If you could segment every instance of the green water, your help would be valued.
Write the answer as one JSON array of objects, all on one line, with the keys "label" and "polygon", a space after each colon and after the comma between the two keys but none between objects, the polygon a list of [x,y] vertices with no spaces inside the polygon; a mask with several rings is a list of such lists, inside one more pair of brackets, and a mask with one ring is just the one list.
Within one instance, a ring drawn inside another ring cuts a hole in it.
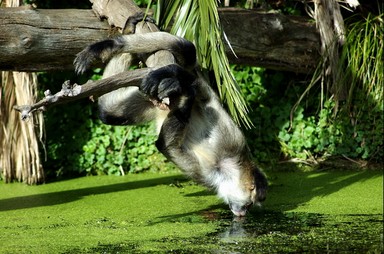
[{"label": "green water", "polygon": [[272,172],[267,174],[271,184],[267,200],[262,207],[255,207],[244,220],[234,218],[228,208],[208,190],[187,180],[181,174],[155,174],[151,173],[118,177],[107,176],[97,177],[87,177],[35,186],[27,186],[19,183],[9,184],[0,183],[0,253],[7,253],[264,253],[292,253],[296,252],[317,253],[383,253],[383,172],[375,171],[328,172],[308,173],[297,172],[293,173]]}]

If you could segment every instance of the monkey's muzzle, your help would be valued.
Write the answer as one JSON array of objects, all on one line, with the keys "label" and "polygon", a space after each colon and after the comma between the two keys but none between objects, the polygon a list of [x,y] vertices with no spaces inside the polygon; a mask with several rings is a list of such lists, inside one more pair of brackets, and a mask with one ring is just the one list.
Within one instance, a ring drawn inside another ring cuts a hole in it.
[{"label": "monkey's muzzle", "polygon": [[230,203],[229,206],[232,212],[235,216],[241,217],[245,216],[248,210],[252,207],[253,203],[249,203],[245,205],[239,205],[232,203]]}]

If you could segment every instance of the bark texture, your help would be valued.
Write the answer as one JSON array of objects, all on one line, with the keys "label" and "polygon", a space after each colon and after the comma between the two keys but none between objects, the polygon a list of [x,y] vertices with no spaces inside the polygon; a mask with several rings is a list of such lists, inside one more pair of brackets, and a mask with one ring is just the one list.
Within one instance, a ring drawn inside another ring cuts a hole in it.
[{"label": "bark texture", "polygon": [[[93,0],[93,10],[48,10],[25,8],[8,8],[0,9],[0,70],[37,71],[73,69],[73,60],[76,54],[89,44],[116,34],[115,31],[110,29],[110,25],[119,29],[123,28],[128,17],[140,10],[137,6],[126,4],[130,1],[121,0],[107,1]],[[225,33],[235,52],[236,56],[228,49],[228,55],[232,63],[242,64],[265,67],[280,70],[308,73],[314,70],[319,58],[320,40],[315,24],[307,19],[286,16],[281,14],[265,13],[254,11],[229,8],[230,9],[220,9],[220,15]],[[159,29],[153,24],[138,25],[136,33],[155,31]],[[107,22],[103,20],[108,17]]]}]

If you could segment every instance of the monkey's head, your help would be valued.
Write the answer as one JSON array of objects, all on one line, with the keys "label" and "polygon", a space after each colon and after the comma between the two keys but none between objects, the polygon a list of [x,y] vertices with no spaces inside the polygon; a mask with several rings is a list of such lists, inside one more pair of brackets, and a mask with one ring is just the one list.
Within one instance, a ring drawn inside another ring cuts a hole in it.
[{"label": "monkey's head", "polygon": [[235,216],[245,216],[248,210],[254,205],[258,205],[265,200],[268,185],[267,180],[263,173],[252,163],[238,163],[231,159],[224,159],[220,166],[220,175],[221,181],[218,181],[217,191],[219,196],[227,203]]}]

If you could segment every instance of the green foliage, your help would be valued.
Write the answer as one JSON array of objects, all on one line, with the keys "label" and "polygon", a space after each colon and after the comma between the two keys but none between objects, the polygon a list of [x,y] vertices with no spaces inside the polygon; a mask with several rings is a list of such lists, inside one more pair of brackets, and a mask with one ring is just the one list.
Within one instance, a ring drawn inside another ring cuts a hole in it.
[{"label": "green foliage", "polygon": [[282,146],[282,151],[286,156],[299,158],[304,160],[312,158],[334,155],[344,155],[348,157],[362,159],[372,159],[381,160],[383,153],[383,138],[382,134],[383,118],[381,117],[382,111],[361,114],[358,120],[358,125],[356,119],[352,118],[344,111],[340,111],[337,116],[334,116],[334,100],[328,100],[318,114],[309,116],[304,116],[302,106],[298,109],[292,124],[292,129],[284,128],[279,132],[279,139]]},{"label": "green foliage", "polygon": [[[289,73],[277,72],[255,67],[232,66],[231,69],[239,84],[246,100],[252,110],[249,116],[253,121],[254,128],[246,131],[247,140],[254,155],[258,161],[270,163],[289,158],[298,158],[304,160],[331,156],[344,155],[352,158],[377,161],[381,161],[383,155],[383,107],[362,107],[374,103],[367,100],[364,93],[356,94],[355,105],[348,110],[343,106],[335,116],[333,100],[327,100],[323,107],[319,109],[320,95],[307,96],[293,114],[291,122],[291,109],[306,88],[301,81],[306,78]],[[109,126],[101,123],[97,118],[95,105],[87,100],[52,108],[45,113],[46,119],[47,141],[46,147],[47,157],[44,167],[50,176],[100,174],[118,175],[131,172],[173,170],[174,166],[170,163],[157,150],[155,146],[156,135],[153,125],[126,127]],[[66,79],[71,77],[71,73],[62,73],[50,74],[39,74],[40,84],[60,84]],[[85,83],[73,77],[74,82]],[[98,69],[93,78],[99,77]]]},{"label": "green foliage", "polygon": [[[314,92],[301,96],[307,88],[302,81],[308,77],[295,76],[291,73],[276,72],[255,67],[232,66],[231,69],[240,87],[245,99],[252,110],[249,115],[253,122],[254,128],[246,131],[247,140],[254,155],[258,161],[267,163],[276,162],[282,159],[297,158],[303,160],[322,159],[331,156],[346,156],[353,159],[360,159],[381,162],[384,155],[383,148],[384,132],[383,105],[378,105],[376,100],[357,87],[353,96],[353,106],[347,103],[339,104],[339,110],[335,111],[335,102],[330,98],[321,106],[319,93]],[[129,127],[116,127],[104,125],[97,119],[95,106],[88,101],[79,102],[52,108],[46,112],[47,146],[46,144],[47,158],[44,168],[49,175],[56,175],[121,174],[132,172],[170,170],[174,168],[156,149],[154,143],[156,138],[153,125]],[[40,84],[59,84],[70,77],[71,73],[56,73],[55,75],[47,74],[40,74]],[[292,109],[299,98],[303,98],[292,115]],[[97,70],[93,78],[98,78],[100,70]],[[78,83],[84,83],[84,81],[73,80]]]},{"label": "green foliage", "polygon": [[[291,118],[291,109],[306,88],[300,81],[301,77],[296,77],[291,74],[279,72],[267,71],[260,68],[232,66],[232,70],[252,110],[250,117],[253,121],[255,128],[246,132],[248,142],[255,156],[259,161],[266,162],[276,161],[287,158],[296,158],[304,160],[323,158],[331,156],[346,156],[351,158],[375,161],[381,161],[384,155],[383,148],[383,107],[369,107],[365,106],[374,103],[366,100],[364,93],[357,93],[354,108],[342,107],[335,116],[335,102],[331,99],[327,100],[322,108],[317,108],[320,103],[320,98],[319,94],[308,95],[305,101],[296,108]],[[289,84],[284,80],[292,80]]]},{"label": "green foliage", "polygon": [[148,7],[146,6],[151,5],[152,0],[134,0],[134,1],[138,7],[143,8]]},{"label": "green foliage", "polygon": [[288,93],[283,81],[285,77],[281,72],[270,72],[258,67],[238,66],[232,66],[233,73],[239,84],[248,104],[251,109],[249,117],[252,119],[254,128],[245,131],[248,143],[255,157],[259,161],[264,162],[279,161],[281,152],[278,136],[281,129],[289,124],[289,115],[293,104],[294,98],[293,93]]},{"label": "green foliage", "polygon": [[349,102],[353,103],[355,92],[365,92],[366,96],[375,102],[374,107],[383,105],[384,101],[383,91],[384,87],[384,28],[384,13],[376,16],[369,12],[367,17],[355,21],[354,16],[348,20],[346,42],[341,53],[343,66],[342,64],[340,71],[345,78],[341,80],[339,85],[341,90],[346,86],[349,90]]},{"label": "green foliage", "polygon": [[[142,126],[111,126],[102,124],[96,114],[96,103],[92,103],[88,100],[83,100],[78,102],[51,108],[45,113],[47,138],[46,145],[47,158],[44,165],[47,174],[52,177],[72,175],[100,175],[104,174],[113,175],[118,175],[143,171],[166,171],[174,169],[173,164],[168,163],[165,157],[158,152],[155,146],[156,135],[153,124]],[[39,75],[39,81],[42,86],[42,90],[48,89],[50,84],[60,84],[66,79],[71,78],[72,73],[45,73]],[[92,78],[97,79],[100,75],[100,70],[96,70]],[[72,76],[72,80],[77,83],[84,83],[84,80],[76,80],[77,76]]]},{"label": "green foliage", "polygon": [[[383,91],[384,87],[383,44],[384,33],[383,24],[383,14],[375,15],[368,13],[365,18],[354,16],[347,20],[347,31],[346,42],[341,52],[339,72],[340,78],[332,91],[321,92],[322,101],[314,98],[320,93],[311,94],[308,92],[319,84],[315,81],[318,74],[314,75],[312,81],[302,93],[294,107],[300,105],[296,109],[296,117],[292,119],[292,126],[279,133],[280,142],[284,156],[295,157],[302,159],[325,157],[331,155],[340,155],[360,159],[378,161],[382,161],[383,155],[383,123]],[[307,101],[315,99],[320,107],[315,113],[299,104],[307,96]]]},{"label": "green foliage", "polygon": [[[111,175],[121,175],[127,173],[134,173],[146,170],[154,171],[167,170],[173,168],[172,164],[168,164],[166,159],[157,150],[155,146],[156,135],[153,125],[125,127],[127,126],[112,126],[103,124],[95,117],[94,113],[96,109],[84,103],[67,106],[69,108],[53,110],[47,116],[47,145],[48,157],[45,168],[49,170],[51,174],[62,175],[72,174],[89,175],[89,174],[96,175],[106,174]],[[74,115],[73,112],[82,112]]]},{"label": "green foliage", "polygon": [[104,125],[97,120],[92,125],[90,129],[91,133],[90,139],[82,146],[83,150],[84,156],[80,156],[78,162],[79,166],[87,170],[87,173],[100,174],[101,169],[103,169],[102,173],[109,174],[119,175],[129,171],[134,173],[146,170],[156,171],[171,167],[166,164],[165,158],[157,152],[155,145],[156,136],[153,124],[148,126],[142,126],[128,127]]}]

